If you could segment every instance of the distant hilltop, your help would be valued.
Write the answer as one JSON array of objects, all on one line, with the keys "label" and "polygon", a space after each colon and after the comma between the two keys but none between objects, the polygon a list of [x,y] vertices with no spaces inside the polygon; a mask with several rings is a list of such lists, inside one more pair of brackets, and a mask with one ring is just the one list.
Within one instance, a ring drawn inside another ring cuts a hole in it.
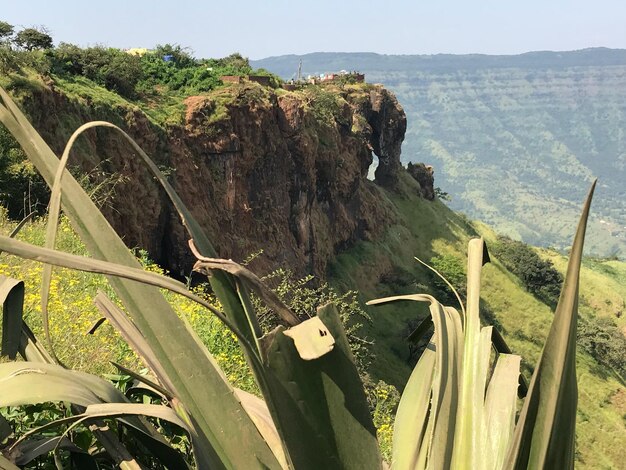
[{"label": "distant hilltop", "polygon": [[252,67],[268,69],[285,79],[290,79],[302,60],[302,74],[318,75],[329,70],[359,70],[366,74],[372,71],[382,72],[403,71],[443,71],[517,67],[530,68],[626,65],[626,49],[588,48],[574,51],[537,51],[514,55],[496,55],[474,54],[459,55],[449,54],[423,55],[388,55],[372,53],[318,52],[301,55],[285,55],[265,58],[260,60],[251,61]]}]

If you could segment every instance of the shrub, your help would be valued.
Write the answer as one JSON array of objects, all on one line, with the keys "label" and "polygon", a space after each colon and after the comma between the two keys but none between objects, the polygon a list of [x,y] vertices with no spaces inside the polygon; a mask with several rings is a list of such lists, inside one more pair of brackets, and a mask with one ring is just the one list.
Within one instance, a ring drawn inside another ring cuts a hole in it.
[{"label": "shrub", "polygon": [[74,75],[81,75],[110,90],[132,99],[137,96],[136,87],[143,75],[140,58],[126,53],[118,49],[98,46],[83,49],[71,44],[62,43],[58,48],[52,51],[53,69],[57,74]]},{"label": "shrub", "polygon": [[0,21],[0,42],[5,41],[11,36],[13,35],[14,31],[14,27],[10,24],[6,22],[2,21]]},{"label": "shrub", "polygon": [[6,207],[11,218],[18,219],[33,211],[40,211],[44,210],[49,198],[48,188],[43,179],[26,157],[22,149],[4,126],[0,126],[0,205]]},{"label": "shrub", "polygon": [[504,236],[499,236],[497,243],[493,245],[492,251],[505,267],[519,278],[526,289],[538,298],[551,306],[556,305],[564,278],[554,267],[550,261],[541,259],[537,253],[528,245],[520,241],[516,241]]},{"label": "shrub", "polygon": [[[430,265],[440,273],[445,278],[446,278],[458,293],[461,299],[465,299],[466,293],[466,272],[464,263],[458,257],[448,254],[433,257],[430,261]],[[448,305],[455,305],[459,302],[447,283],[434,273],[430,273],[431,279],[431,284],[435,291],[434,295]]]},{"label": "shrub", "polygon": [[578,343],[583,348],[600,363],[613,369],[617,374],[621,376],[622,380],[626,380],[626,338],[618,326],[609,318],[605,316],[597,316],[590,318],[579,324],[578,333]]}]

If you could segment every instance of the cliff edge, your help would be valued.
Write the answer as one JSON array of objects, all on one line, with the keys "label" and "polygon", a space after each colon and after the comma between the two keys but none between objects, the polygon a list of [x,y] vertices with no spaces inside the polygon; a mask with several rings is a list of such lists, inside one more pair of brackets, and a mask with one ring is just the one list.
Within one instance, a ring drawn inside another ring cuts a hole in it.
[{"label": "cliff edge", "polygon": [[[401,146],[406,129],[406,115],[393,94],[380,85],[363,84],[326,87],[310,87],[295,91],[277,90],[248,81],[224,87],[204,95],[187,97],[177,122],[164,125],[136,106],[101,106],[88,97],[69,94],[49,83],[23,99],[36,128],[59,154],[75,127],[88,120],[105,119],[121,125],[166,172],[175,189],[210,236],[220,256],[240,261],[263,249],[254,266],[261,271],[287,264],[299,274],[312,274],[323,277],[328,263],[335,254],[358,240],[373,240],[393,221],[394,215],[379,186],[394,190],[398,183]],[[178,275],[188,275],[192,261],[187,248],[187,235],[162,192],[124,139],[107,129],[87,133],[71,158],[87,172],[95,166],[118,178],[114,202],[103,207],[110,221],[130,246],[145,247],[153,258]],[[375,153],[379,161],[375,181],[368,180],[367,175]]]}]

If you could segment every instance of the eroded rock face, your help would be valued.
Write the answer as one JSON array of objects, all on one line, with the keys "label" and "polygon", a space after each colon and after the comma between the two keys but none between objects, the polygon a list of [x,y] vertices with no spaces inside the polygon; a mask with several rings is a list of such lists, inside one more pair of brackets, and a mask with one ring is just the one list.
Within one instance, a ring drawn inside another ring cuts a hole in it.
[{"label": "eroded rock face", "polygon": [[397,183],[397,176],[401,168],[400,157],[402,144],[406,130],[406,116],[401,106],[394,95],[381,86],[377,86],[372,88],[369,94],[369,100],[365,101],[364,106],[359,107],[358,112],[365,117],[371,129],[370,143],[374,152],[378,156],[379,164],[375,173],[375,178],[377,183],[393,190]]},{"label": "eroded rock face", "polygon": [[[53,107],[60,116],[70,113],[77,116],[75,127],[88,120],[106,119],[121,125],[168,174],[171,183],[212,240],[220,256],[240,261],[262,249],[264,254],[255,261],[254,269],[261,272],[283,265],[289,266],[301,275],[310,273],[323,278],[329,258],[358,240],[375,239],[393,220],[392,212],[380,196],[379,184],[393,188],[400,166],[400,147],[407,126],[404,112],[392,94],[380,86],[367,85],[337,91],[337,100],[325,115],[304,93],[276,93],[257,84],[240,84],[207,96],[187,98],[184,123],[163,129],[153,124],[137,109],[95,109],[87,103],[72,101],[52,89],[46,89],[26,103],[36,127],[57,153],[61,151],[73,128],[60,128],[49,121],[49,113],[37,113],[43,103]],[[192,260],[187,245],[188,237],[162,191],[123,139],[107,130],[90,132],[73,157],[87,171],[96,164],[123,177],[116,188],[115,208],[104,205],[105,213],[129,246],[139,246],[148,250],[152,257],[178,275],[189,275]],[[376,184],[366,179],[372,159],[372,150],[378,155],[380,164],[376,173]]]}]

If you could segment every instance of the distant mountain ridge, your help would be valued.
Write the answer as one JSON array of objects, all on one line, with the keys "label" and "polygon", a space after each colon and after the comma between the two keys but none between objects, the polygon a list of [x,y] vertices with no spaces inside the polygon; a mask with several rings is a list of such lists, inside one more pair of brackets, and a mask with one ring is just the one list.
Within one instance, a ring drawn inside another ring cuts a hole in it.
[{"label": "distant mountain ridge", "polygon": [[592,212],[588,253],[602,255],[626,255],[626,93],[626,49],[589,48],[577,51],[558,52],[542,51],[509,56],[467,55],[382,55],[371,53],[316,53],[299,56],[280,56],[252,62],[255,67],[263,67],[286,78],[293,76],[301,59],[303,76],[346,69],[364,72],[368,82],[382,83],[396,94],[407,115],[407,133],[402,149],[402,161],[424,162],[434,166],[437,185],[452,195],[452,207],[490,224],[500,231],[530,243],[564,249],[569,245],[578,207],[591,180],[598,176],[600,185]]},{"label": "distant mountain ridge", "polygon": [[303,74],[317,74],[328,71],[341,70],[359,70],[365,72],[388,70],[404,71],[413,70],[440,70],[518,67],[544,68],[565,67],[626,65],[626,49],[613,49],[598,47],[571,51],[536,51],[513,55],[499,55],[475,54],[393,55],[364,52],[317,52],[300,55],[289,54],[250,61],[253,66],[265,68],[288,80],[297,70],[300,60],[302,60]]}]

